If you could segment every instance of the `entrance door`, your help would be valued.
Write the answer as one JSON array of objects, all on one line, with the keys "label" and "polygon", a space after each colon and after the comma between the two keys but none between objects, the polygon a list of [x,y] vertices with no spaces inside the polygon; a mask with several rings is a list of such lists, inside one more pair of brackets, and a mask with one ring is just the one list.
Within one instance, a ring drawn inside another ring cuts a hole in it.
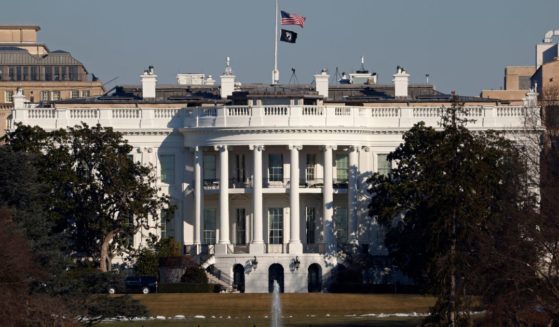
[{"label": "entrance door", "polygon": [[269,293],[273,293],[273,289],[274,281],[278,282],[280,288],[280,292],[283,293],[284,291],[284,270],[281,264],[272,264],[269,268]]},{"label": "entrance door", "polygon": [[322,289],[322,282],[321,269],[320,265],[319,265],[315,263],[315,264],[310,265],[308,269],[308,292],[320,292]]},{"label": "entrance door", "polygon": [[233,285],[239,292],[244,293],[245,289],[245,278],[244,267],[240,264],[236,264],[233,268],[233,274],[234,278]]}]

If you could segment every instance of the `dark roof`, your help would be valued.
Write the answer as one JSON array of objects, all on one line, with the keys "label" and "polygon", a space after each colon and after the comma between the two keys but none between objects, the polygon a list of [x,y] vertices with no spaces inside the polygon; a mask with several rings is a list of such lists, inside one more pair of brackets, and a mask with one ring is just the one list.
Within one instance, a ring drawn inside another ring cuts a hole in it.
[{"label": "dark roof", "polygon": [[0,46],[0,65],[76,65],[83,66],[83,64],[76,59],[68,52],[60,50],[48,53],[49,54],[43,56],[31,55],[30,53],[23,49],[16,50],[14,46],[8,46],[4,47]]},{"label": "dark roof", "polygon": [[[69,100],[66,102],[97,102],[168,103],[182,103],[194,105],[206,103],[246,103],[247,99],[262,98],[308,99],[321,99],[313,84],[282,85],[274,85],[258,83],[247,84],[241,84],[229,99],[220,99],[220,85],[196,85],[158,84],[156,91],[156,99],[142,99],[142,90],[141,85],[128,85],[118,86],[109,91],[105,96],[88,99]],[[335,84],[329,86],[329,97],[325,102],[336,102],[351,105],[361,105],[365,103],[416,102],[451,102],[453,95],[435,90],[431,84],[413,84],[408,87],[409,96],[405,98],[395,98],[394,93],[394,85],[386,84],[365,85],[351,84]],[[457,100],[463,102],[499,102],[499,100],[486,98],[467,96],[456,96]]]},{"label": "dark roof", "polygon": [[321,98],[313,85],[305,84],[293,84],[289,85],[281,84],[276,85],[264,84],[247,84],[241,86],[238,91],[235,92],[234,97],[237,95],[241,97],[252,98]]},{"label": "dark roof", "polygon": [[0,25],[0,30],[3,29],[11,29],[9,30],[16,29],[34,29],[35,31],[39,31],[40,29],[41,28],[37,25]]}]

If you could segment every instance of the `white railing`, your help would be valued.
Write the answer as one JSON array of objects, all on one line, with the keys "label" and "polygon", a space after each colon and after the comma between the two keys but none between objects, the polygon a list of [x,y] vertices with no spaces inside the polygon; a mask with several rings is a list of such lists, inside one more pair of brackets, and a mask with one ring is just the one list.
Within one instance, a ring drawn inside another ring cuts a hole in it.
[{"label": "white railing", "polygon": [[94,119],[98,118],[98,110],[96,109],[77,109],[75,110],[71,110],[70,113],[70,118],[73,119]]},{"label": "white railing", "polygon": [[118,119],[136,119],[140,117],[140,109],[112,109],[112,117]]},{"label": "white railing", "polygon": [[401,110],[397,107],[387,107],[383,108],[367,108],[363,110],[369,109],[371,111],[372,117],[395,117],[399,116]]},{"label": "white railing", "polygon": [[307,116],[322,116],[324,111],[324,109],[323,107],[315,106],[304,106],[302,109],[302,115]]},{"label": "white railing", "polygon": [[[302,128],[306,127],[359,128],[397,128],[408,129],[422,120],[429,126],[439,127],[442,115],[447,111],[445,107],[377,107],[309,106],[285,106],[243,106],[176,108],[115,108],[111,109],[91,108],[60,109],[44,108],[19,108],[13,110],[11,124],[18,122],[30,125],[38,125],[47,129],[78,125],[84,122],[125,129],[144,128],[171,129],[186,128],[255,127],[291,127]],[[466,107],[466,113],[461,115],[469,120],[467,127],[492,129],[515,128],[522,128],[526,126],[528,117],[531,125],[541,125],[538,107],[506,106],[494,106],[478,106]]]},{"label": "white railing", "polygon": [[267,116],[287,116],[289,111],[289,106],[265,106],[264,109],[264,114]]},{"label": "white railing", "polygon": [[180,109],[159,109],[154,111],[154,117],[157,118],[161,119],[162,118],[172,118],[176,116],[178,114]]},{"label": "white railing", "polygon": [[413,108],[413,116],[416,117],[420,117],[424,118],[431,117],[440,117],[444,114],[446,109],[441,107],[420,107],[418,108]]},{"label": "white railing", "polygon": [[56,111],[53,109],[28,109],[28,117],[31,119],[55,119],[56,117]]},{"label": "white railing", "polygon": [[525,108],[520,106],[510,106],[508,107],[501,107],[497,108],[497,116],[504,117],[520,117],[525,115]]},{"label": "white railing", "polygon": [[351,107],[336,107],[335,110],[335,116],[350,116],[351,114]]},{"label": "white railing", "polygon": [[228,106],[230,107],[226,107],[229,116],[250,116],[252,111],[251,112],[251,108],[247,106]]}]

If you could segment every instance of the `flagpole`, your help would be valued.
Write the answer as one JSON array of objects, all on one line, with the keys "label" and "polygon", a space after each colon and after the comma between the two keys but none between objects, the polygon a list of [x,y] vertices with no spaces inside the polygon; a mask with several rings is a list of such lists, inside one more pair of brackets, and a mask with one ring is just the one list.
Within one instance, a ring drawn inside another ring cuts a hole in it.
[{"label": "flagpole", "polygon": [[278,20],[279,4],[279,0],[276,0],[275,17],[275,38],[274,59],[274,69],[272,73],[272,84],[274,85],[278,83],[279,81],[278,58],[278,33],[279,35],[278,26]]}]

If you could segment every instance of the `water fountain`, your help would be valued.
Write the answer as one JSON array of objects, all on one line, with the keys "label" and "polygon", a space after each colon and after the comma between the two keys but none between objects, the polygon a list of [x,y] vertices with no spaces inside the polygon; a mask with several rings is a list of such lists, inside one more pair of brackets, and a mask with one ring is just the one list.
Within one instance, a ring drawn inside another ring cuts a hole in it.
[{"label": "water fountain", "polygon": [[271,323],[270,327],[280,327],[282,326],[281,319],[281,312],[280,291],[280,286],[276,279],[275,281],[274,279],[273,287],[272,304]]}]

